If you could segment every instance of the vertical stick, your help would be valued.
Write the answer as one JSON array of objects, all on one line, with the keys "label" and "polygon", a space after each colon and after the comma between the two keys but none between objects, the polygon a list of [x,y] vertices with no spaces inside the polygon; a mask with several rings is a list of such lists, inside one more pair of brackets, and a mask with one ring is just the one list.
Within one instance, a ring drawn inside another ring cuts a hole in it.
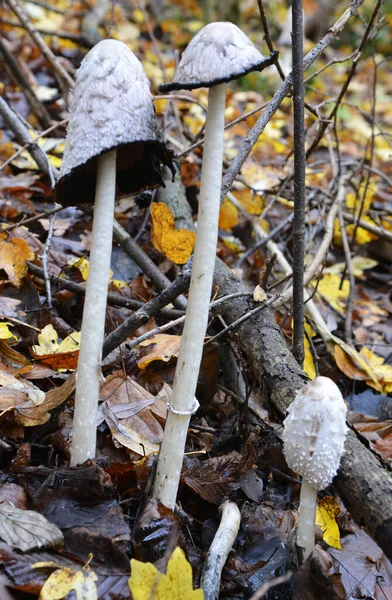
[{"label": "vertical stick", "polygon": [[293,259],[293,354],[300,366],[303,366],[304,354],[304,265],[305,243],[305,145],[304,118],[304,96],[303,73],[303,17],[302,0],[292,0],[292,28],[293,90],[294,124],[294,184]]}]

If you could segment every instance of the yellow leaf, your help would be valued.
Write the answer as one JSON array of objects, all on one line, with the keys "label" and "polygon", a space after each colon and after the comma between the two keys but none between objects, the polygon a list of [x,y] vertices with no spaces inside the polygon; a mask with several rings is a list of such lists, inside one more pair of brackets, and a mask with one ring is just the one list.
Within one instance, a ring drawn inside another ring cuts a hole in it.
[{"label": "yellow leaf", "polygon": [[138,361],[138,365],[139,369],[144,369],[153,361],[158,360],[168,362],[173,357],[178,357],[181,341],[181,336],[165,334],[158,334],[149,339],[140,343],[139,346],[148,346],[153,345],[152,350]]},{"label": "yellow leaf", "polygon": [[166,255],[169,259],[178,264],[185,264],[192,252],[194,246],[196,233],[186,230],[176,230],[173,215],[168,207],[163,203],[153,203],[151,206],[151,211],[153,228],[152,233],[152,242],[155,248]]},{"label": "yellow leaf", "polygon": [[335,498],[328,496],[319,501],[316,512],[316,524],[320,526],[323,532],[323,540],[331,547],[341,550],[339,527],[336,521],[336,517],[342,512],[340,507]]},{"label": "yellow leaf", "polygon": [[70,365],[68,360],[67,362],[67,353],[70,358],[73,357],[74,353],[79,350],[80,346],[81,332],[74,332],[59,343],[58,340],[58,335],[52,324],[49,324],[43,328],[38,336],[38,344],[32,346],[32,351],[35,357],[43,357],[47,358],[56,354],[61,355],[61,360],[50,363],[51,367],[61,372],[62,371],[76,368],[73,364],[74,360],[72,360]]},{"label": "yellow leaf", "polygon": [[59,345],[58,342],[58,335],[52,324],[48,324],[50,325],[45,326],[38,335],[38,345],[33,345],[32,348],[35,354],[40,356],[55,353],[58,349]]},{"label": "yellow leaf", "polygon": [[[334,273],[325,273],[318,283],[317,290],[334,309],[340,314],[345,314],[346,301],[349,293],[349,281],[343,281],[342,289],[339,289],[341,279],[339,275]],[[316,281],[311,282],[316,286]]]},{"label": "yellow leaf", "polygon": [[[316,370],[312,353],[310,349],[310,344],[306,335],[304,337],[304,349],[305,353],[304,362],[303,368],[308,377],[312,380],[316,377]],[[316,335],[309,324],[305,322],[305,328],[310,338]]]},{"label": "yellow leaf", "polygon": [[74,257],[67,261],[68,265],[76,267],[80,272],[84,281],[88,279],[89,266],[89,262],[87,258],[86,257],[82,257],[78,258]]},{"label": "yellow leaf", "polygon": [[[372,386],[378,391],[382,392],[382,383],[386,384],[385,389],[390,387],[392,391],[392,381],[391,377],[392,371],[392,367],[388,365],[382,365],[384,359],[378,357],[367,348],[362,348],[360,352],[340,340],[335,347],[334,353],[336,362],[340,370],[351,379],[366,381],[368,385]],[[388,378],[385,382],[380,376],[383,369]]]},{"label": "yellow leaf", "polygon": [[3,269],[7,274],[12,284],[19,288],[23,278],[27,272],[27,268],[26,261],[34,259],[34,252],[23,238],[9,238],[6,232],[0,232],[0,269]]},{"label": "yellow leaf", "polygon": [[131,576],[128,582],[131,593],[134,600],[149,600],[153,598],[157,600],[203,600],[204,596],[202,589],[193,590],[192,579],[192,570],[190,565],[181,549],[177,547],[173,552],[168,562],[167,571],[166,575],[161,573],[150,563],[143,563],[133,559],[131,561]]},{"label": "yellow leaf", "polygon": [[220,209],[219,218],[219,228],[225,230],[229,231],[238,224],[238,210],[229,200],[225,199],[222,204]]},{"label": "yellow leaf", "polygon": [[[362,256],[355,256],[352,261],[352,266],[355,277],[361,277],[365,270],[374,268],[378,264],[376,260]],[[325,269],[323,273],[332,273],[339,274],[343,273],[346,269],[346,265],[345,261],[340,263],[337,263]]]},{"label": "yellow leaf", "polygon": [[[97,600],[98,596],[95,581],[97,581],[97,577],[94,572],[86,569],[76,571],[69,568],[60,568],[53,572],[46,581],[41,590],[39,600],[61,600],[70,592],[74,589],[77,600]],[[37,563],[33,566],[36,568],[52,566],[56,563]]]},{"label": "yellow leaf", "polygon": [[12,325],[12,323],[7,322],[4,322],[0,323],[0,339],[7,339],[12,338],[17,339],[17,337],[8,329],[8,325]]}]

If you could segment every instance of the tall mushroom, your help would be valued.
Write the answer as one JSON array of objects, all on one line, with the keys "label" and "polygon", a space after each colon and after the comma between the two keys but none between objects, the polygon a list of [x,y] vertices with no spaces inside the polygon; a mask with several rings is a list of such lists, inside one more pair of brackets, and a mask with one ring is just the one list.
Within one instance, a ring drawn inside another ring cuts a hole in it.
[{"label": "tall mushroom", "polygon": [[80,349],[78,362],[71,456],[71,464],[75,465],[95,456],[96,442],[96,419],[99,391],[101,353],[104,334],[107,292],[111,257],[114,204],[116,195],[128,195],[164,185],[160,171],[161,163],[171,166],[171,157],[158,133],[149,82],[139,61],[126,45],[116,40],[106,40],[97,44],[84,58],[77,73],[74,95],[72,100],[65,152],[59,179],[56,186],[56,196],[59,203],[65,206],[95,203],[89,270],[83,314]]},{"label": "tall mushroom", "polygon": [[159,457],[153,495],[168,507],[173,508],[175,503],[183,459],[183,454],[190,417],[195,405],[194,399],[208,317],[208,311],[216,253],[222,172],[226,83],[253,71],[260,71],[274,62],[275,54],[265,59],[244,33],[232,23],[218,22],[205,26],[193,39],[184,52],[171,83],[160,85],[159,90],[165,92],[175,90],[208,87],[209,91],[199,203],[196,243],[194,253],[191,282],[185,323],[178,360],[170,407]]},{"label": "tall mushroom", "polygon": [[345,417],[347,409],[340,390],[332,380],[327,377],[318,376],[299,391],[288,409],[288,415],[284,421],[284,452],[287,464],[290,468],[302,476],[297,536],[297,546],[303,549],[303,559],[306,560],[313,550],[315,541],[315,518],[317,499],[317,492],[327,487],[332,481],[337,472],[343,452],[345,436],[347,431]]}]

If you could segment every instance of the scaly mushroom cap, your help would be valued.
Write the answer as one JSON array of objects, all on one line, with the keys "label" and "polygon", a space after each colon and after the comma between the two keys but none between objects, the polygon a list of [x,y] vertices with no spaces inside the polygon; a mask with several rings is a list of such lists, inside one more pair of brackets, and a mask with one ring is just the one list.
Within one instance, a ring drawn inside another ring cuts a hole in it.
[{"label": "scaly mushroom cap", "polygon": [[284,452],[287,464],[291,469],[299,474],[314,488],[318,491],[328,486],[337,472],[344,446],[344,442],[347,429],[345,420],[346,406],[340,391],[334,382],[330,378],[320,376],[316,378],[299,391],[288,409],[288,415],[284,421]]},{"label": "scaly mushroom cap", "polygon": [[272,53],[270,57],[265,58],[243,32],[235,25],[229,22],[215,22],[207,25],[201,29],[191,41],[183,53],[172,82],[167,84],[163,84],[158,87],[161,92],[184,89],[189,90],[202,87],[211,87],[215,85],[237,79],[252,71],[260,71],[275,61],[277,56],[277,52]]},{"label": "scaly mushroom cap", "polygon": [[160,136],[157,127],[149,82],[139,61],[124,43],[116,40],[104,40],[93,47],[83,60],[77,73],[74,93],[70,109],[70,117],[65,151],[59,179],[56,186],[57,201],[65,206],[94,203],[97,158],[100,154],[117,147],[117,195],[128,195],[163,185],[160,169],[161,162],[171,167],[171,155]]}]

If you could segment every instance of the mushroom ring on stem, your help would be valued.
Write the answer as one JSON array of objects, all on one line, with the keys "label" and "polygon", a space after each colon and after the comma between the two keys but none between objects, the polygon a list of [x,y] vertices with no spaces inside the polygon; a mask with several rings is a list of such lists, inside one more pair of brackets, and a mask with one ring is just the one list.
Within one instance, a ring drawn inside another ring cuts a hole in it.
[{"label": "mushroom ring on stem", "polygon": [[274,62],[276,54],[265,59],[243,32],[235,24],[218,22],[205,26],[193,39],[184,52],[171,83],[159,86],[161,92],[183,89],[191,90],[202,87],[209,87],[209,93],[198,212],[197,233],[187,311],[171,399],[172,409],[168,415],[152,494],[169,508],[174,508],[179,482],[188,427],[192,410],[208,318],[208,306],[210,299],[216,252],[222,174],[226,83],[253,71],[259,71]]},{"label": "mushroom ring on stem", "polygon": [[284,421],[284,453],[288,467],[302,476],[297,536],[297,546],[303,549],[303,561],[313,552],[315,540],[315,518],[317,499],[317,491],[324,489],[331,483],[338,470],[344,447],[344,443],[347,430],[345,417],[347,409],[340,390],[332,380],[327,377],[318,376],[299,391],[288,409],[288,415]]},{"label": "mushroom ring on stem", "polygon": [[59,179],[55,189],[57,202],[65,206],[95,203],[89,270],[83,314],[80,351],[78,361],[71,455],[71,464],[75,465],[95,457],[96,443],[96,418],[99,398],[100,366],[105,324],[106,303],[111,259],[114,206],[116,195],[128,195],[164,185],[161,173],[161,162],[172,168],[171,156],[158,132],[149,82],[139,61],[124,43],[114,40],[104,40],[95,46],[84,58],[77,73],[73,99],[71,105],[66,145]]}]

